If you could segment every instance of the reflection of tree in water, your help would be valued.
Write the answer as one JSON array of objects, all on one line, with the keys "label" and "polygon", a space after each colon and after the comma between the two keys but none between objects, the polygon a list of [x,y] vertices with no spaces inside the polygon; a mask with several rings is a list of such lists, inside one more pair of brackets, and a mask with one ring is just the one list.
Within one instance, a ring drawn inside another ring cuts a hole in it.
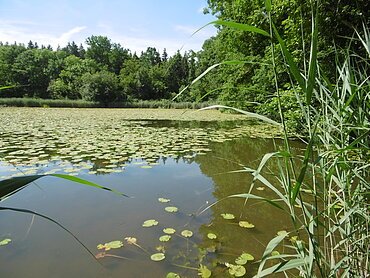
[{"label": "reflection of tree in water", "polygon": [[[210,223],[202,225],[199,230],[202,235],[203,241],[200,247],[208,250],[216,247],[216,251],[213,255],[210,254],[206,257],[218,262],[225,262],[234,263],[235,259],[244,251],[250,253],[257,259],[261,257],[266,245],[277,232],[281,230],[290,230],[289,224],[290,222],[288,215],[276,208],[268,204],[253,200],[249,200],[244,207],[244,199],[231,198],[223,200],[210,208],[213,218]],[[248,193],[252,180],[251,174],[245,173],[226,173],[228,172],[242,169],[242,165],[252,168],[257,168],[264,154],[274,151],[274,143],[272,140],[256,139],[249,139],[236,140],[215,144],[211,144],[212,152],[204,156],[197,156],[195,160],[199,165],[202,173],[211,178],[214,183],[214,190],[213,194],[217,201],[233,194]],[[253,189],[252,193],[258,195],[269,198],[277,198],[267,187],[264,191],[260,191]],[[249,229],[243,228],[238,225],[238,221],[248,221],[254,224],[255,228]],[[230,213],[235,215],[235,219],[231,220],[226,220],[222,218],[221,213]],[[206,237],[209,231],[217,235],[217,240],[211,240]],[[253,272],[250,262],[247,267],[250,276]],[[219,269],[221,278],[224,270],[221,266]],[[256,182],[255,188],[262,186],[260,182]],[[275,141],[275,145],[281,145],[281,141]],[[274,165],[270,165],[269,170],[274,169]]]}]

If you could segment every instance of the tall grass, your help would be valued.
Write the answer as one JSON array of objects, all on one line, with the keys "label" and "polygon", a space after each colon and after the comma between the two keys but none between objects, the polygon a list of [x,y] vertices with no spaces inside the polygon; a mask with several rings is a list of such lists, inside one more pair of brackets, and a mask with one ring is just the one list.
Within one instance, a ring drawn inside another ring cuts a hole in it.
[{"label": "tall grass", "polygon": [[[253,176],[253,182],[248,193],[229,196],[248,199],[252,198],[263,199],[253,193],[254,183],[258,182],[264,184],[276,194],[277,199],[266,201],[286,211],[292,220],[292,230],[278,235],[269,242],[261,259],[256,277],[262,277],[281,272],[288,276],[296,270],[300,277],[369,277],[370,273],[369,253],[370,223],[369,211],[370,167],[370,116],[370,33],[368,27],[364,27],[361,37],[357,31],[357,36],[351,39],[362,42],[364,57],[351,53],[351,48],[347,49],[347,55],[337,62],[337,79],[334,84],[328,81],[321,69],[317,55],[318,35],[317,16],[319,11],[313,7],[311,45],[307,71],[300,71],[282,38],[275,27],[271,18],[271,1],[266,0],[266,8],[270,22],[270,30],[271,48],[274,49],[274,39],[278,42],[285,60],[287,70],[292,78],[292,86],[305,93],[303,100],[297,92],[297,100],[304,116],[304,135],[306,147],[302,156],[294,154],[291,149],[285,124],[286,119],[279,101],[279,111],[285,134],[285,148],[265,155],[257,169],[245,168],[241,170]],[[242,24],[231,22],[217,21],[213,23],[246,31],[256,32],[255,28]],[[280,169],[272,177],[264,174],[264,167],[269,163],[274,163]],[[289,252],[282,254],[271,253],[274,249],[282,244]],[[278,80],[276,80],[276,95],[280,99]],[[277,62],[273,52],[272,62],[274,69]],[[258,34],[267,35],[260,30]]]}]

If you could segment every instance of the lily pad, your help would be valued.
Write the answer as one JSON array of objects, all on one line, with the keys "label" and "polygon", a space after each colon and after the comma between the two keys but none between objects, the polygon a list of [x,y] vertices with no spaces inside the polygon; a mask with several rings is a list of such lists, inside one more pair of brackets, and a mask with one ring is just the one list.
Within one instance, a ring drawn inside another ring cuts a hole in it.
[{"label": "lily pad", "polygon": [[236,277],[241,277],[245,275],[246,274],[246,270],[244,266],[240,265],[235,265],[227,263],[225,265],[230,269],[228,270],[230,274]]},{"label": "lily pad", "polygon": [[220,215],[224,218],[224,219],[229,220],[235,219],[235,216],[233,214],[229,213],[224,213]]},{"label": "lily pad", "polygon": [[171,272],[167,274],[166,277],[167,278],[181,278],[179,274]]},{"label": "lily pad", "polygon": [[126,237],[125,240],[126,240],[128,244],[134,244],[134,246],[137,242],[137,239],[133,237]]},{"label": "lily pad", "polygon": [[278,231],[277,234],[278,236],[282,236],[287,237],[288,236],[288,232],[284,230],[280,231]]},{"label": "lily pad", "polygon": [[250,223],[247,221],[239,221],[239,226],[245,228],[254,228],[255,226],[251,223]]},{"label": "lily pad", "polygon": [[150,256],[151,260],[156,261],[161,261],[166,258],[165,257],[164,253],[156,253]]},{"label": "lily pad", "polygon": [[239,265],[244,265],[249,261],[253,261],[254,259],[254,258],[251,254],[247,253],[242,253],[235,261],[236,264]]},{"label": "lily pad", "polygon": [[167,228],[163,229],[163,232],[167,234],[173,234],[177,231],[175,229],[171,228]]},{"label": "lily pad", "polygon": [[171,236],[169,235],[164,235],[160,237],[159,240],[159,241],[164,242],[166,242],[170,240],[171,238]]},{"label": "lily pad", "polygon": [[182,236],[188,238],[192,237],[193,233],[192,231],[188,230],[183,230],[181,233]]},{"label": "lily pad", "polygon": [[205,266],[201,264],[200,263],[200,267],[198,269],[199,273],[198,271],[198,275],[202,278],[207,278],[211,277],[212,274],[210,270]]},{"label": "lily pad", "polygon": [[117,249],[122,247],[124,242],[116,240],[118,241],[112,241],[104,244],[100,244],[96,247],[99,249],[104,249],[105,251],[109,251],[111,249]]},{"label": "lily pad", "polygon": [[158,225],[158,221],[157,221],[153,219],[149,219],[151,220],[147,220],[141,225],[144,227],[150,227]]},{"label": "lily pad", "polygon": [[277,251],[275,250],[271,252],[271,256],[278,256],[281,254]]},{"label": "lily pad", "polygon": [[165,211],[169,212],[174,213],[178,211],[178,208],[173,206],[169,206],[171,207],[167,207],[166,206]]},{"label": "lily pad", "polygon": [[216,239],[217,237],[217,235],[213,233],[208,233],[207,236],[209,239]]},{"label": "lily pad", "polygon": [[0,246],[8,245],[12,240],[8,238],[4,239],[1,241],[0,242]]},{"label": "lily pad", "polygon": [[162,198],[158,198],[158,201],[163,203],[167,203],[170,202],[170,199]]}]

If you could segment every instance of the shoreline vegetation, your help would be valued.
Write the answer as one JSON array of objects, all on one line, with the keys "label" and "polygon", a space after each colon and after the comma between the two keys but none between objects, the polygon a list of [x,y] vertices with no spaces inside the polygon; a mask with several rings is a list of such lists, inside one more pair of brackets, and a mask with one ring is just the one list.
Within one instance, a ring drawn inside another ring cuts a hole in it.
[{"label": "shoreline vegetation", "polygon": [[126,101],[105,103],[90,101],[82,100],[60,99],[53,99],[31,98],[0,98],[0,107],[41,107],[46,108],[50,107],[69,108],[152,108],[175,109],[199,109],[211,106],[217,104],[222,104],[219,102],[177,102],[169,100],[164,99],[160,100],[140,100]]}]

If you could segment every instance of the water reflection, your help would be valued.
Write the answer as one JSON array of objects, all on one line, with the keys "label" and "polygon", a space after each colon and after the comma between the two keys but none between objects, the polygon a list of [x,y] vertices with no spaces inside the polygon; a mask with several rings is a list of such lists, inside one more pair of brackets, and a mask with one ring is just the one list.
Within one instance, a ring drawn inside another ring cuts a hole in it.
[{"label": "water reflection", "polygon": [[[1,203],[3,206],[22,207],[48,215],[67,227],[95,253],[100,251],[95,247],[100,243],[132,237],[137,238],[137,242],[147,253],[136,246],[125,244],[123,248],[109,251],[114,257],[106,257],[99,260],[102,265],[98,264],[83,248],[66,233],[52,223],[37,217],[11,212],[0,212],[0,239],[12,238],[11,244],[0,247],[0,277],[165,277],[168,272],[175,272],[184,277],[198,277],[195,269],[201,264],[212,270],[214,277],[226,277],[225,262],[233,263],[242,252],[247,252],[260,259],[266,244],[278,231],[290,229],[287,216],[267,204],[250,200],[245,204],[243,199],[221,199],[232,194],[248,192],[252,179],[247,173],[228,173],[241,168],[243,164],[255,168],[265,153],[273,151],[281,142],[268,139],[260,139],[223,137],[222,143],[208,140],[206,145],[198,146],[209,134],[205,126],[199,127],[199,132],[190,134],[189,130],[184,130],[188,137],[168,144],[173,151],[172,155],[153,156],[151,162],[140,158],[140,146],[136,155],[114,163],[116,148],[100,150],[99,159],[94,160],[87,156],[78,161],[70,159],[48,161],[30,166],[24,166],[24,170],[33,167],[46,172],[61,169],[64,162],[72,168],[77,164],[82,165],[76,173],[81,177],[115,189],[133,197],[129,199],[50,177],[44,178]],[[140,134],[159,134],[161,129],[180,128],[151,122],[148,126],[140,125],[150,130]],[[163,228],[173,227],[176,231],[169,242],[158,241],[163,234]],[[167,258],[160,262],[151,262],[149,253],[164,252]],[[10,164],[3,163],[0,167],[4,176],[14,173]],[[142,227],[143,222],[149,219],[156,219],[160,224],[149,228]],[[242,228],[237,224],[242,219],[256,225],[253,229]],[[255,269],[255,264],[248,262],[246,277],[251,277]],[[168,205],[176,206],[180,212],[170,214],[163,209]],[[263,191],[253,192],[266,197],[275,197],[266,187]],[[184,238],[180,232],[186,229],[195,233],[191,238]],[[235,219],[226,220],[221,217],[223,213],[235,214]],[[171,199],[169,205],[158,202],[160,197]],[[116,170],[121,168],[125,171],[105,172],[97,169],[111,169]],[[204,208],[219,200],[221,201],[199,215]],[[201,153],[191,150],[200,147],[209,150]],[[209,232],[216,234],[216,239],[208,239]],[[146,150],[154,147],[146,142]],[[141,168],[151,163],[153,168]],[[269,170],[274,171],[274,165],[269,165]],[[105,144],[113,147],[115,141]],[[105,165],[116,165],[110,168]]]}]

